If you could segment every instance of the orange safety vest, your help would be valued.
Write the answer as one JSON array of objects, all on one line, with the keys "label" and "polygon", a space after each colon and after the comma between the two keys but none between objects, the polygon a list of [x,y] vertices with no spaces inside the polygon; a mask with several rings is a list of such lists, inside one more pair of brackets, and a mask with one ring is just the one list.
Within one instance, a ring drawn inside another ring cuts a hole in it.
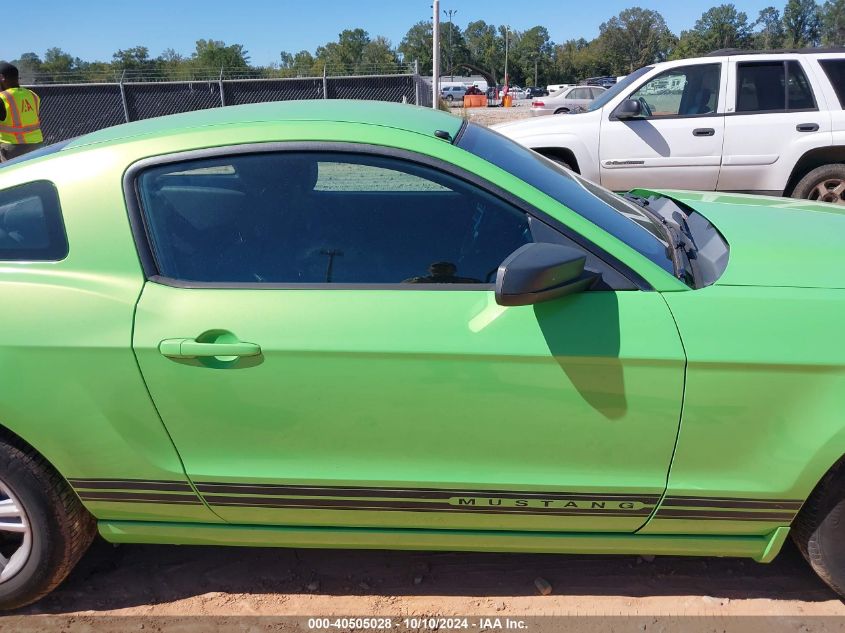
[{"label": "orange safety vest", "polygon": [[17,87],[0,92],[0,98],[5,108],[5,117],[0,123],[0,142],[12,144],[31,144],[43,142],[43,137],[40,127],[40,99],[37,94],[25,88]]}]

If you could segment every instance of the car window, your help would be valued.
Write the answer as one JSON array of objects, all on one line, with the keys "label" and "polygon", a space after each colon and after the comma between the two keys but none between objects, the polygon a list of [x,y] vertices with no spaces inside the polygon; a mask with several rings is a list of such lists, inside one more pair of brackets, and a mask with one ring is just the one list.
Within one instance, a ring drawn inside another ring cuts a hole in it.
[{"label": "car window", "polygon": [[629,97],[644,104],[644,114],[655,118],[671,116],[692,116],[715,113],[718,103],[721,69],[721,64],[703,64],[670,69],[648,81]]},{"label": "car window", "polygon": [[[142,210],[160,275],[185,282],[311,284],[473,284],[488,289],[501,262],[515,250],[533,239],[526,214],[480,188],[440,171],[404,160],[366,154],[315,152],[279,152],[180,162],[147,169],[139,177]],[[203,180],[180,174],[203,172]]]},{"label": "car window", "polygon": [[600,88],[595,87],[591,88],[591,98],[597,98],[600,94],[604,92],[605,90],[601,88]]},{"label": "car window", "polygon": [[835,91],[841,107],[845,107],[845,59],[822,59],[819,63],[830,81]]},{"label": "car window", "polygon": [[458,146],[513,174],[601,228],[651,260],[668,272],[674,273],[674,267],[667,244],[649,218],[635,205],[605,189],[559,166],[537,153],[490,129],[474,124],[468,124],[457,142]]},{"label": "car window", "polygon": [[68,246],[57,191],[52,183],[45,181],[37,181],[0,191],[0,261],[60,261],[68,255]]},{"label": "car window", "polygon": [[569,95],[569,99],[590,99],[590,88],[574,88]]},{"label": "car window", "polygon": [[652,66],[647,66],[636,70],[628,75],[605,91],[586,108],[588,112],[596,111],[602,108],[619,94],[630,86],[641,77],[655,68]]},{"label": "car window", "polygon": [[771,62],[745,62],[737,64],[737,79],[736,112],[772,112],[792,110],[812,110],[816,108],[814,97],[805,73],[796,60]]}]

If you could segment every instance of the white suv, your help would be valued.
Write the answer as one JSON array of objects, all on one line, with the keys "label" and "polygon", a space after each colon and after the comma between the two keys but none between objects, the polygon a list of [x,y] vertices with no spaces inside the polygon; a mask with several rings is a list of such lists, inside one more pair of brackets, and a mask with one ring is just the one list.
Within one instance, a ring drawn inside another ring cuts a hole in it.
[{"label": "white suv", "polygon": [[750,53],[742,51],[718,51],[706,57],[654,64],[633,72],[603,94],[580,113],[520,121],[494,126],[499,132],[559,162],[610,189],[620,191],[640,187],[664,187],[710,191],[740,191],[845,203],[845,49],[809,49],[771,53]]}]

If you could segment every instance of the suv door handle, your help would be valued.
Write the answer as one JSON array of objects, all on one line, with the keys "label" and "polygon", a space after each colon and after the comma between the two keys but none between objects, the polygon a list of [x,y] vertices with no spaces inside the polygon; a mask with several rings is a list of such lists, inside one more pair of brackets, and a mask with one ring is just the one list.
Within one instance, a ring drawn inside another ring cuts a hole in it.
[{"label": "suv door handle", "polygon": [[819,130],[819,124],[813,123],[803,123],[805,124],[800,124],[795,127],[798,132],[815,132]]},{"label": "suv door handle", "polygon": [[261,355],[261,347],[257,344],[245,342],[227,343],[202,343],[192,339],[180,338],[182,339],[167,339],[160,342],[159,349],[160,353],[166,357],[186,359],[201,357],[224,357],[228,356],[237,357],[245,357]]},{"label": "suv door handle", "polygon": [[707,137],[715,135],[715,129],[711,128],[697,128],[693,130],[693,135],[697,137]]}]

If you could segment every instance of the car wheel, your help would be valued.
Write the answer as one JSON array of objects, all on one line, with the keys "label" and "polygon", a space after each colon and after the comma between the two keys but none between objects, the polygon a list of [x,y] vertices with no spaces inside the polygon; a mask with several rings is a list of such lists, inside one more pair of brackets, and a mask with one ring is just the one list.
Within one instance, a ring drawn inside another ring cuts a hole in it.
[{"label": "car wheel", "polygon": [[446,98],[447,101],[451,103],[454,99],[455,98],[451,95],[448,95]]},{"label": "car wheel", "polygon": [[845,539],[842,539],[842,526],[845,521],[845,462],[830,471],[820,483],[806,502],[794,522],[791,531],[793,538],[801,552],[817,574],[841,597],[845,597]]},{"label": "car wheel", "polygon": [[845,164],[828,164],[817,168],[806,174],[798,183],[792,193],[792,197],[838,204],[845,204]]},{"label": "car wheel", "polygon": [[567,108],[560,108],[553,113],[556,114],[564,114],[569,112],[569,109]]},{"label": "car wheel", "polygon": [[31,449],[23,449],[0,441],[0,609],[13,609],[27,605],[43,597],[62,582],[91,543],[96,532],[96,523],[64,480],[41,456]]}]

